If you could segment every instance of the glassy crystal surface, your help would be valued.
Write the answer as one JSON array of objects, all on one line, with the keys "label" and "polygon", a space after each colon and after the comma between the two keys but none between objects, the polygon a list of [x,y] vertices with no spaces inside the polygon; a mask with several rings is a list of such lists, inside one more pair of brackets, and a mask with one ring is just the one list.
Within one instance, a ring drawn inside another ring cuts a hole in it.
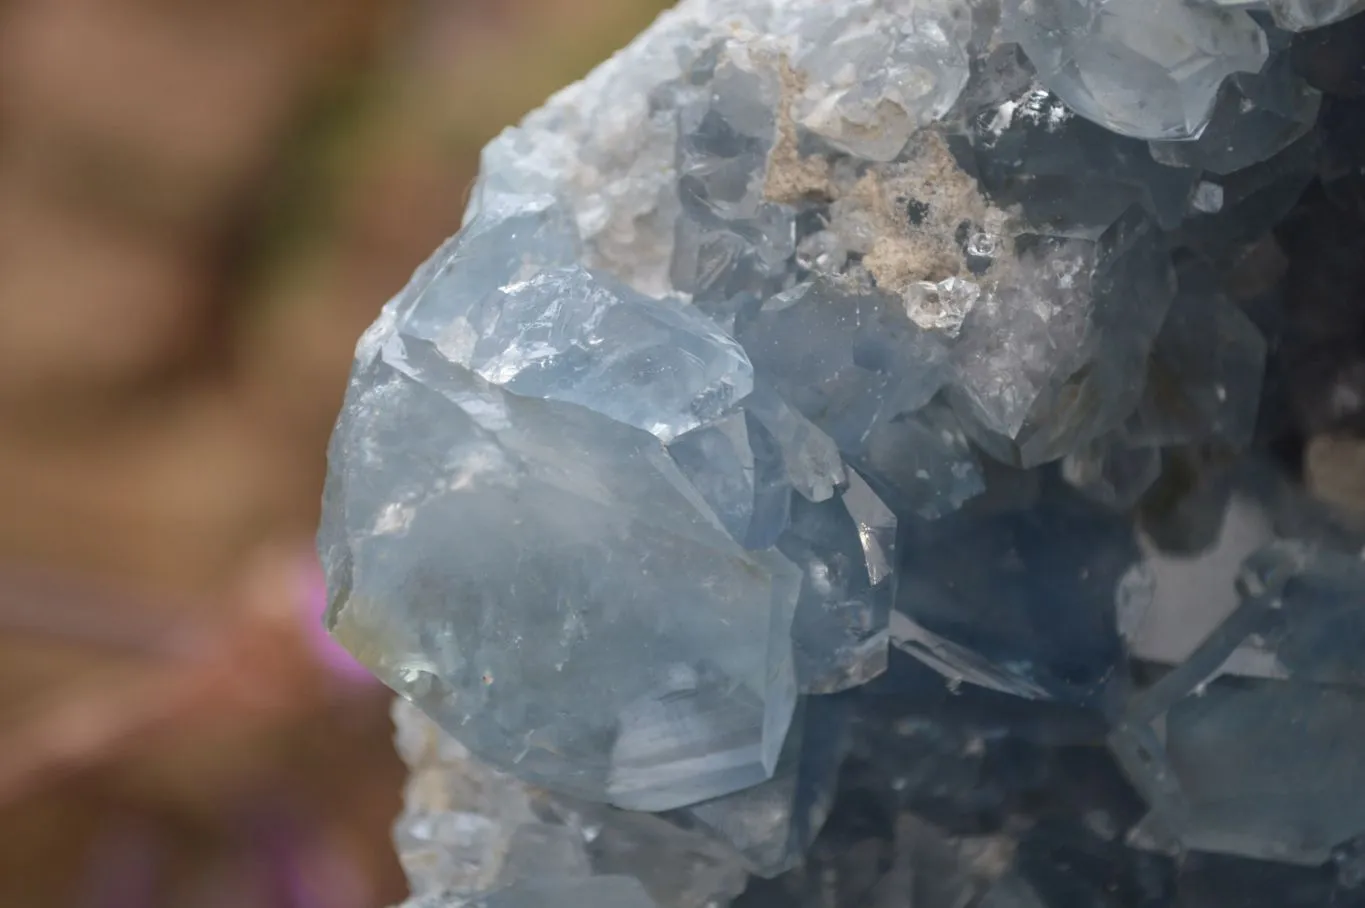
[{"label": "glassy crystal surface", "polygon": [[[660,445],[749,390],[750,370],[743,353],[696,310],[603,288],[584,270],[558,270],[496,288],[479,303],[463,299],[464,285],[444,280],[452,265],[402,299],[363,343],[376,347],[372,362],[358,369],[347,419],[337,436],[334,460],[353,452],[354,479],[334,471],[327,496],[349,524],[323,551],[338,583],[330,619],[335,633],[384,679],[456,728],[480,757],[577,794],[638,806],[667,807],[741,788],[771,774],[795,700],[787,631],[795,604],[796,568],[772,554],[744,552]],[[383,444],[416,420],[427,426],[421,443]],[[658,593],[669,586],[689,607],[672,611]],[[649,551],[670,550],[670,567],[652,562]],[[559,702],[539,690],[546,682],[560,688]],[[637,650],[634,659],[607,658],[623,648]],[[667,579],[670,570],[690,575],[681,586]],[[619,558],[633,567],[606,579]],[[450,319],[443,336],[428,328],[439,319]],[[599,692],[595,699],[578,696],[580,684]]]},{"label": "glassy crystal surface", "polygon": [[1365,644],[1365,256],[1365,54],[1357,3],[1338,0],[682,0],[628,47],[489,144],[462,231],[435,253],[362,338],[332,445],[319,544],[329,576],[331,631],[402,696],[399,744],[413,771],[394,837],[419,904],[797,908],[1189,908],[1365,905],[1361,646]]},{"label": "glassy crystal surface", "polygon": [[742,792],[670,813],[669,819],[682,828],[701,835],[722,846],[749,871],[761,877],[772,877],[799,864],[810,844],[822,828],[835,797],[839,769],[849,746],[850,709],[842,699],[831,697],[806,697],[773,779]]},{"label": "glassy crystal surface", "polygon": [[798,49],[791,63],[804,86],[794,99],[792,116],[800,126],[847,154],[870,161],[889,161],[898,156],[913,132],[942,118],[949,111],[968,78],[970,23],[961,4],[946,0],[900,0],[888,3],[869,0],[828,4],[793,4],[799,11],[788,20],[798,39]]},{"label": "glassy crystal surface", "polygon": [[897,518],[860,476],[850,470],[847,485],[837,497],[817,504],[798,496],[791,498],[790,525],[777,542],[779,550],[802,569],[803,575],[792,631],[796,676],[802,692],[830,693],[866,682],[884,670],[888,643],[887,624],[895,589]]},{"label": "glassy crystal surface", "polygon": [[1200,169],[1224,175],[1255,165],[1287,147],[1314,127],[1323,99],[1293,68],[1291,37],[1285,32],[1273,28],[1267,34],[1270,57],[1260,72],[1233,74],[1223,85],[1208,124],[1195,141],[1153,141],[1150,150],[1155,159],[1171,166]]},{"label": "glassy crystal surface", "polygon": [[[1359,557],[1320,551],[1294,543],[1276,543],[1249,557],[1238,578],[1241,601],[1181,665],[1134,699],[1114,736],[1114,749],[1152,806],[1140,834],[1146,841],[1313,865],[1328,860],[1334,847],[1365,832],[1365,812],[1355,797],[1365,741],[1357,732],[1363,696],[1354,657],[1365,620],[1359,604],[1365,589],[1365,571]],[[1225,676],[1230,667],[1261,678]]]},{"label": "glassy crystal surface", "polygon": [[1206,8],[1179,0],[1005,0],[1007,36],[1018,42],[1038,70],[1040,80],[1073,110],[1116,133],[1146,139],[1196,139],[1208,124],[1222,81],[1235,73],[1257,73],[1265,63],[1269,50],[1264,32],[1247,13],[1231,9]]},{"label": "glassy crystal surface", "polygon": [[[395,843],[415,894],[458,901],[481,897],[519,883],[538,883],[544,875],[571,878],[629,876],[639,880],[659,908],[701,908],[728,901],[744,889],[747,877],[742,858],[725,845],[652,814],[626,811],[558,796],[532,787],[477,762],[467,750],[406,701],[397,702],[393,711],[399,752],[412,772],[405,793],[405,809],[396,826]],[[461,829],[462,837],[439,839],[419,836],[422,829],[433,826]],[[476,838],[481,850],[473,853],[468,844]]]},{"label": "glassy crystal surface", "polygon": [[[902,562],[896,609],[920,630],[912,639],[901,638],[893,627],[893,641],[909,652],[959,673],[960,680],[982,684],[1023,697],[1104,703],[1112,686],[1121,685],[1123,653],[1116,626],[1115,598],[1120,578],[1140,556],[1132,531],[1125,520],[1080,498],[1060,483],[1049,482],[1038,500],[1022,510],[970,507],[937,521],[908,524],[901,540]],[[989,675],[981,676],[982,666],[991,666]]]},{"label": "glassy crystal surface", "polygon": [[1365,4],[1358,0],[1198,0],[1202,5],[1230,9],[1268,10],[1279,27],[1294,31],[1302,31],[1328,25],[1365,10]]}]

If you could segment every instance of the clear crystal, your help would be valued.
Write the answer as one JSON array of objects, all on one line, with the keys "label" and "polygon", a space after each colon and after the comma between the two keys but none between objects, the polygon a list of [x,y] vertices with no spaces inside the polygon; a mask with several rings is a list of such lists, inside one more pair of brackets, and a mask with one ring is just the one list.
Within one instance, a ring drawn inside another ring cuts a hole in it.
[{"label": "clear crystal", "polygon": [[1142,360],[1164,316],[1173,290],[1162,237],[1146,219],[1131,214],[1115,224],[1096,241],[1026,236],[1018,240],[1010,277],[976,303],[953,350],[955,373],[947,395],[972,440],[999,459],[1030,467],[1056,459],[1083,440],[1118,424],[1134,404]]},{"label": "clear crystal", "polygon": [[793,116],[800,125],[841,151],[870,161],[891,161],[899,154],[914,131],[943,117],[953,105],[968,78],[969,22],[955,0],[855,0],[821,5],[808,2],[793,4],[800,14],[789,14],[799,41],[793,64],[804,87],[793,98]]},{"label": "clear crystal", "polygon": [[1200,177],[1199,170],[1163,165],[1154,158],[1149,143],[1119,135],[1073,113],[1057,95],[1041,85],[1014,45],[1008,45],[999,64],[1017,75],[984,84],[966,111],[972,139],[972,162],[980,188],[998,206],[1017,206],[1040,233],[1096,240],[1134,205],[1140,206],[1165,230],[1177,228],[1187,214],[1192,192]]},{"label": "clear crystal", "polygon": [[1108,509],[1095,506],[1057,482],[1025,507],[994,508],[989,495],[938,521],[910,524],[902,540],[902,561],[895,609],[911,623],[892,627],[893,642],[948,676],[1032,699],[1056,699],[1103,705],[1121,680],[1123,661],[1114,605],[1120,579],[1141,556],[1130,525]]},{"label": "clear crystal", "polygon": [[[399,750],[413,773],[405,790],[405,810],[396,827],[395,843],[416,895],[432,895],[433,904],[476,898],[518,883],[534,883],[544,876],[579,879],[592,875],[628,875],[640,881],[660,908],[703,908],[727,901],[743,890],[747,877],[740,858],[725,846],[654,815],[626,811],[560,797],[533,788],[485,766],[405,700],[393,707]],[[419,822],[479,828],[485,846],[476,854],[467,850],[464,839],[437,841],[412,836]]]},{"label": "clear crystal", "polygon": [[1199,7],[1184,0],[1005,0],[1005,33],[1021,46],[1038,71],[1040,80],[1078,113],[1119,134],[1144,139],[1175,140],[1197,138],[1209,122],[1222,82],[1235,73],[1258,73],[1269,55],[1266,34],[1246,12]]},{"label": "clear crystal", "polygon": [[897,518],[856,472],[849,473],[847,486],[836,497],[817,504],[798,497],[792,500],[791,525],[777,542],[779,550],[803,570],[802,584],[792,631],[797,683],[805,693],[831,693],[864,683],[885,669],[888,642],[887,623],[895,588],[894,578]]},{"label": "clear crystal", "polygon": [[1314,126],[1322,103],[1322,96],[1294,71],[1289,34],[1273,29],[1268,36],[1269,60],[1258,73],[1236,73],[1224,83],[1207,126],[1195,141],[1153,141],[1150,147],[1154,159],[1171,166],[1202,169],[1217,174],[1230,174],[1263,161],[1297,141]]},{"label": "clear crystal", "polygon": [[[924,281],[913,283],[906,293],[906,311],[911,320],[923,329],[939,331],[950,337],[956,337],[960,333],[963,322],[980,296],[980,287],[972,282],[953,277],[935,283]],[[983,254],[981,243],[968,247],[969,254],[991,259],[991,254]],[[972,240],[986,235],[978,234]]]}]

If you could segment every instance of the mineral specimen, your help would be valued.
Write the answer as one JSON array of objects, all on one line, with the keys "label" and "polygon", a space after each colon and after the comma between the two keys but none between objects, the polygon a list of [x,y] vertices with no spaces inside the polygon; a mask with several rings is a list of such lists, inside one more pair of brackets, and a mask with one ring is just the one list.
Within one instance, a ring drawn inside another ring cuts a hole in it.
[{"label": "mineral specimen", "polygon": [[1363,511],[1365,409],[1365,63],[1357,1],[1313,0],[683,0],[628,48],[490,143],[462,232],[435,253],[362,338],[332,447],[319,544],[329,576],[331,632],[403,697],[399,743],[414,772],[396,838],[419,906],[1025,908],[1239,905],[1245,878],[1269,905],[1365,905],[1365,683],[1356,662],[1365,640],[1365,532],[1340,509]]}]

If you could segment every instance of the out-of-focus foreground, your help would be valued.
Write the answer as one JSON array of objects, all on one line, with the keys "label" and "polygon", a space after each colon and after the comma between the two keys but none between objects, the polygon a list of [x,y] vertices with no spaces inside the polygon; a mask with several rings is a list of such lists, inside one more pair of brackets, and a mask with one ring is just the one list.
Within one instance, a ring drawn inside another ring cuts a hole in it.
[{"label": "out-of-focus foreground", "polygon": [[316,628],[321,598],[311,547],[328,437],[356,336],[410,272],[457,225],[482,143],[626,40],[666,4],[660,0],[538,0],[162,2],[158,0],[0,0],[0,502],[0,906],[367,908],[400,899],[405,888],[387,841],[402,776],[390,746],[387,695],[336,658]]}]

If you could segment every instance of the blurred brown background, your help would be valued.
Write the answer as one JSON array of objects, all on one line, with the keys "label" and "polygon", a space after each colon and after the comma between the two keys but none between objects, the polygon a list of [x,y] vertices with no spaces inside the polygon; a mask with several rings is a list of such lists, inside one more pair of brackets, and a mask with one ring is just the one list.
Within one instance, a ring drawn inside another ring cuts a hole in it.
[{"label": "blurred brown background", "polygon": [[387,842],[402,774],[390,747],[386,694],[336,665],[317,635],[318,581],[310,553],[328,438],[355,338],[416,265],[457,226],[482,143],[640,30],[665,4],[662,0],[0,0],[0,907],[369,908],[401,900],[406,889]]}]

